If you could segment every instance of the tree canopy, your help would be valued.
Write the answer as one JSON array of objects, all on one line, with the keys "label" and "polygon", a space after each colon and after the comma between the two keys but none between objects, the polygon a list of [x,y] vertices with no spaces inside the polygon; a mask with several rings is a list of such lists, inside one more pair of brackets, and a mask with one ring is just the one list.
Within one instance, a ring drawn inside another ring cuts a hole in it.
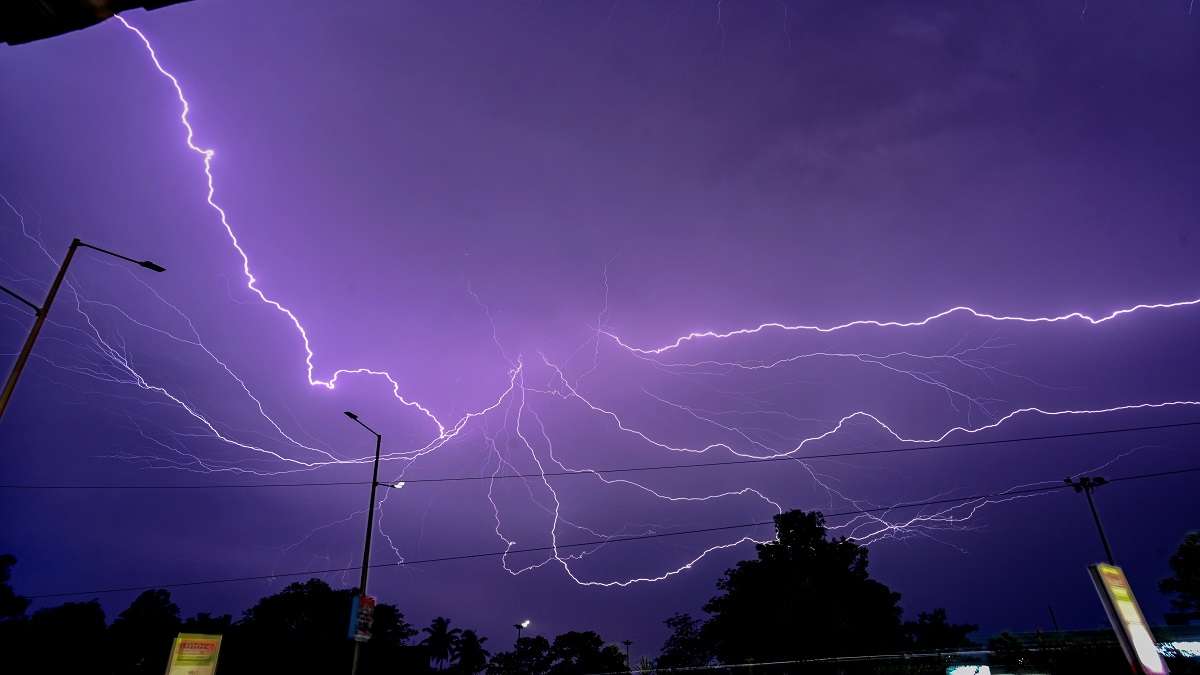
[{"label": "tree canopy", "polygon": [[757,546],[757,559],[741,561],[716,583],[721,592],[703,607],[710,616],[702,631],[720,660],[729,664],[750,660],[784,660],[885,652],[903,646],[900,595],[869,576],[867,549],[844,538],[828,538],[822,514],[814,512],[790,511],[775,517],[777,541]]},{"label": "tree canopy", "polygon": [[932,651],[970,648],[977,645],[967,637],[978,629],[978,625],[968,624],[953,624],[949,622],[945,608],[938,608],[929,613],[919,612],[917,621],[909,621],[904,624],[904,631],[908,647],[916,651]]},{"label": "tree canopy", "polygon": [[583,675],[587,673],[601,673],[625,670],[625,655],[617,646],[608,644],[594,631],[571,631],[557,636],[552,643],[542,636],[521,637],[513,651],[497,653],[492,659],[486,671],[491,675]]},{"label": "tree canopy", "polygon": [[1188,534],[1168,561],[1174,575],[1161,581],[1160,588],[1164,593],[1173,594],[1172,607],[1182,615],[1200,618],[1200,532],[1193,532]]}]

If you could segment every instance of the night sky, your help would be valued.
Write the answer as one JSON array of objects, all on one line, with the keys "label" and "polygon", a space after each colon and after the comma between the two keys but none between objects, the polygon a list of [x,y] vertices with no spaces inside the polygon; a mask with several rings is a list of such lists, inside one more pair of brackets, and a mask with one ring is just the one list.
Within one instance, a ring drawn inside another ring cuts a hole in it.
[{"label": "night sky", "polygon": [[[263,293],[296,316],[314,352],[307,372],[304,338],[290,318],[249,289],[238,251],[209,203],[202,155],[188,149],[179,100],[136,34],[116,21],[34,44],[0,48],[0,195],[0,282],[40,301],[61,256],[73,236],[167,266],[161,275],[83,251],[0,429],[2,482],[41,486],[368,481],[373,438],[340,414],[351,409],[384,434],[386,480],[701,463],[791,453],[794,458],[906,446],[900,439],[986,440],[1200,420],[1200,306],[1200,16],[1185,0],[1165,2],[420,2],[296,3],[204,0],[128,16],[186,92],[197,147],[211,148],[215,192]],[[1093,470],[1110,477],[1200,465],[1195,427],[1034,442],[640,473],[423,483],[383,492],[374,563],[504,550],[769,520],[778,507],[843,512],[900,502],[986,494]],[[25,595],[356,566],[361,555],[366,485],[196,490],[0,490],[0,549],[19,556],[13,584]],[[1059,492],[829,521],[870,546],[872,573],[901,593],[908,614],[940,607],[988,632],[1049,627],[1049,604],[1064,627],[1098,627],[1106,622],[1084,567],[1103,555],[1082,496]],[[441,563],[374,570],[371,591],[421,625],[441,614],[507,645],[514,620],[528,617],[539,635],[588,628],[652,655],[665,635],[660,622],[675,611],[698,611],[724,569],[753,553],[752,543],[719,549],[662,582],[619,583],[671,573],[712,547],[771,535],[760,527],[578,549]],[[1168,608],[1155,586],[1200,508],[1195,474],[1114,484],[1096,495],[1114,546],[1153,622]],[[914,326],[857,325],[830,331],[776,328],[672,343],[691,332],[748,330],[765,323],[829,327],[857,320],[917,322],[961,304],[990,315],[1051,318],[1079,311],[1097,319],[1138,304],[1187,303],[1103,320],[1003,321],[958,312]],[[300,576],[174,590],[183,611],[235,612]],[[0,306],[0,350],[5,371],[31,322],[27,310],[5,298]],[[1013,410],[1086,411],[1175,402],[1166,406],[1057,416]],[[335,389],[309,383],[362,367],[391,375],[339,374]],[[136,594],[101,596],[113,615]],[[357,583],[354,571],[321,576],[338,586]]]}]

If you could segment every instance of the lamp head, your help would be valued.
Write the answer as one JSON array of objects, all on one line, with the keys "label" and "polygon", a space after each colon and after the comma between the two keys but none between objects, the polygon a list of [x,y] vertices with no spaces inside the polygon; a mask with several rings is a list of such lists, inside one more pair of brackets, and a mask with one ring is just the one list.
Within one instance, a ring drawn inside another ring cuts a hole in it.
[{"label": "lamp head", "polygon": [[349,418],[358,422],[359,418],[354,412],[348,411],[344,411],[344,414]]},{"label": "lamp head", "polygon": [[141,267],[157,272],[165,272],[166,269],[160,265],[148,260],[145,260],[138,263]]}]

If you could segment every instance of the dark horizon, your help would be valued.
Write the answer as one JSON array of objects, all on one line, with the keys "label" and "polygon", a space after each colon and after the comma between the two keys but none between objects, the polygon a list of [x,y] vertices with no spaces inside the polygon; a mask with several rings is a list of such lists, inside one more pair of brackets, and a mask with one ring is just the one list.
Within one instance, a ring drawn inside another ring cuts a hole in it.
[{"label": "dark horizon", "polygon": [[[374,439],[342,414],[349,409],[384,436],[383,490],[372,555],[375,564],[657,533],[769,520],[779,510],[852,511],[1055,484],[1080,473],[1117,477],[1199,466],[1194,426],[879,455],[865,453],[943,439],[944,445],[1200,421],[1195,341],[1200,325],[1196,269],[1200,162],[1200,19],[1185,4],[1017,3],[984,7],[888,2],[851,9],[835,3],[389,3],[294,8],[291,3],[202,0],[110,20],[86,30],[0,51],[0,133],[0,283],[39,302],[72,237],[165,266],[162,275],[81,252],[0,428],[4,484],[105,485],[369,481]],[[209,490],[0,490],[0,550],[18,556],[12,584],[22,595],[358,566],[367,499],[366,484]],[[1050,605],[1064,629],[1107,625],[1085,568],[1104,557],[1084,497],[1063,490],[830,521],[870,548],[871,574],[901,593],[907,617],[939,607],[984,635],[1048,627]],[[504,643],[518,618],[545,636],[585,628],[655,654],[674,611],[698,611],[722,573],[771,534],[764,526],[603,546],[579,560],[536,553],[372,570],[371,592],[421,626],[440,614]],[[1169,609],[1156,585],[1200,508],[1193,475],[1105,485],[1095,495],[1115,552],[1153,624]],[[234,612],[296,578],[171,590],[184,612]],[[634,473],[541,478],[430,483],[421,479],[722,462],[782,453],[817,459]],[[29,325],[28,309],[1,299],[0,354],[15,353]],[[141,33],[186,94],[195,147],[189,150],[175,89],[151,58]],[[215,208],[208,203],[203,148],[210,149]],[[321,576],[336,588],[355,585],[351,572]],[[103,596],[112,615],[136,594]]]}]

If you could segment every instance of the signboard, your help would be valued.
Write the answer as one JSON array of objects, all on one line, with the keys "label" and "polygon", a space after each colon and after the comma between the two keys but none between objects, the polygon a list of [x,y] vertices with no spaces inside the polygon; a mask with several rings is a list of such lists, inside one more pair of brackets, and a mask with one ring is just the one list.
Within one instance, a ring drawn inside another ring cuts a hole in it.
[{"label": "signboard", "polygon": [[222,636],[212,635],[180,633],[174,642],[167,670],[167,675],[214,675],[216,668]]},{"label": "signboard", "polygon": [[1099,563],[1088,568],[1122,649],[1135,672],[1150,675],[1161,675],[1169,672],[1158,650],[1154,639],[1135,599],[1129,584],[1120,567]]},{"label": "signboard", "polygon": [[348,636],[352,639],[359,642],[366,642],[370,640],[373,621],[373,615],[376,603],[374,596],[362,595],[353,597],[349,626]]}]

